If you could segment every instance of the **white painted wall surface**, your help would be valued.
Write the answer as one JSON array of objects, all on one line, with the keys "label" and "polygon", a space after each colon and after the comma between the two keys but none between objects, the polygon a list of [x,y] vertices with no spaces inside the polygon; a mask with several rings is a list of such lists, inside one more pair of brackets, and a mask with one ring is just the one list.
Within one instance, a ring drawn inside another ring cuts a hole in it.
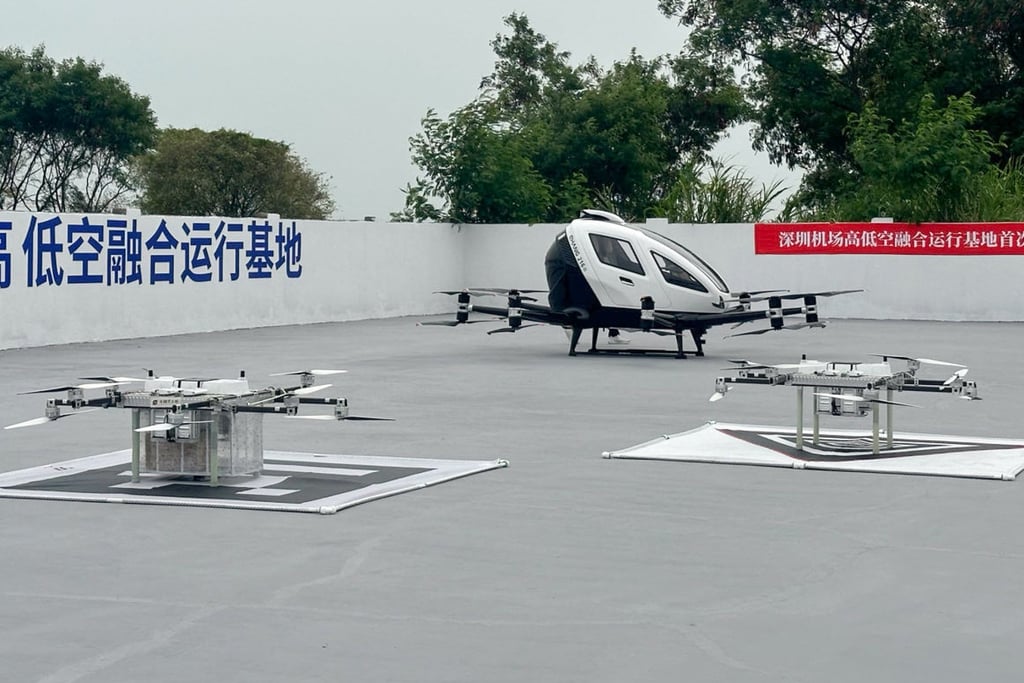
[{"label": "white painted wall surface", "polygon": [[[961,321],[1024,321],[1024,256],[797,255],[755,255],[752,224],[705,225],[673,224],[654,220],[645,225],[687,247],[709,262],[735,291],[783,288],[795,292],[864,288],[864,292],[818,301],[822,318],[851,318]],[[463,226],[467,286],[544,287],[543,255],[562,226],[539,225],[535,226]]]},{"label": "white painted wall surface", "polygon": [[[462,281],[462,250],[455,227],[437,224],[393,224],[304,221],[296,222],[302,236],[301,277],[292,280],[277,273],[269,280],[242,278],[233,282],[184,282],[132,285],[67,284],[27,287],[25,257],[21,247],[32,214],[0,212],[0,225],[10,221],[14,228],[6,233],[6,250],[11,262],[10,285],[0,290],[0,349],[64,343],[294,324],[446,312],[450,303],[430,292]],[[138,217],[144,235],[160,222],[160,217]],[[196,218],[166,217],[170,226]],[[91,222],[103,222],[107,216],[90,216]],[[82,216],[67,216],[69,222]]]},{"label": "white painted wall surface", "polygon": [[[545,289],[544,254],[563,225],[501,226],[295,221],[302,235],[302,277],[213,283],[183,283],[127,286],[73,285],[27,287],[22,243],[32,214],[0,211],[0,224],[11,222],[1,254],[11,255],[10,285],[0,289],[0,349],[77,342],[280,325],[442,313],[454,310],[454,301],[433,291],[471,286]],[[698,252],[719,271],[734,290],[786,288],[795,291],[864,288],[866,293],[820,301],[821,316],[885,319],[1024,321],[1024,259],[1012,256],[893,256],[857,255],[755,256],[752,225],[684,225],[653,221],[648,226]],[[160,217],[136,217],[145,230],[160,222]],[[167,217],[169,225],[198,219]],[[97,223],[110,217],[90,216]],[[70,222],[82,216],[61,216]]]}]

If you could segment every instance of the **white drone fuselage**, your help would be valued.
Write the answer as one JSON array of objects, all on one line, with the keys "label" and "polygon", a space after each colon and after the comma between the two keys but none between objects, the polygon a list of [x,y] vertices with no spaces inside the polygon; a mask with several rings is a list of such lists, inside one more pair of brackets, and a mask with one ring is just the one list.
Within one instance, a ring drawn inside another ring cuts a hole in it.
[{"label": "white drone fuselage", "polygon": [[642,297],[652,297],[658,309],[696,313],[719,313],[726,309],[728,299],[733,299],[724,280],[711,266],[681,245],[650,231],[614,222],[582,218],[573,221],[564,231],[580,272],[603,307],[636,309]]}]

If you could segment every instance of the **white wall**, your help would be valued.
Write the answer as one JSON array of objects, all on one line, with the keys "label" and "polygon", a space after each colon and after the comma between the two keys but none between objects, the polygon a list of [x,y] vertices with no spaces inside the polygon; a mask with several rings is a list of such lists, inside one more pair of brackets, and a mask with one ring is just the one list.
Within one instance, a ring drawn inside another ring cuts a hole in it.
[{"label": "white wall", "polygon": [[[694,250],[720,273],[733,291],[783,288],[796,292],[862,288],[866,292],[818,301],[822,317],[921,320],[1024,321],[1024,256],[798,255],[755,255],[752,224],[706,225],[672,224],[653,220],[646,226]],[[562,226],[539,225],[535,226],[463,226],[467,286],[545,287],[543,255]]]},{"label": "white wall", "polygon": [[[305,221],[282,221],[301,232],[301,278],[286,278],[277,273],[269,280],[242,279],[232,282],[115,285],[73,284],[26,286],[26,256],[21,249],[33,214],[0,211],[0,269],[5,255],[9,256],[8,286],[0,289],[0,349],[52,344],[278,325],[439,313],[454,310],[454,301],[433,291],[471,286],[545,289],[543,256],[563,225],[497,226]],[[785,288],[795,291],[864,288],[867,292],[820,302],[823,317],[999,321],[1024,321],[1024,272],[1021,257],[999,256],[754,255],[752,225],[673,225],[654,221],[649,226],[691,248],[709,261],[735,290]],[[131,216],[146,235],[158,225],[161,217]],[[195,221],[208,219],[165,217],[171,228]],[[94,224],[125,216],[89,216]],[[63,226],[81,220],[81,216],[61,216]],[[66,252],[60,255],[67,271],[73,269]]]},{"label": "white wall", "polygon": [[[462,251],[457,230],[450,225],[353,223],[320,221],[299,221],[295,223],[301,234],[301,277],[291,279],[276,271],[268,281],[243,277],[233,282],[179,282],[135,285],[68,284],[66,276],[73,267],[66,250],[60,255],[66,279],[61,285],[26,286],[28,262],[22,248],[32,214],[0,212],[0,228],[10,223],[0,255],[10,255],[9,286],[0,289],[0,349],[64,343],[278,325],[399,316],[447,311],[451,304],[431,292],[458,285],[463,279]],[[147,235],[160,223],[160,217],[136,217],[140,230]],[[197,218],[166,217],[170,228]],[[89,216],[92,224],[125,216]],[[80,220],[81,216],[62,216],[64,224]]]},{"label": "white wall", "polygon": [[752,225],[651,225],[652,228],[686,245],[701,255],[718,269],[733,290],[783,287],[795,291],[842,289],[865,289],[864,293],[839,297],[819,302],[823,317],[886,319],[965,321],[1024,321],[1024,256],[812,255],[754,255]]}]

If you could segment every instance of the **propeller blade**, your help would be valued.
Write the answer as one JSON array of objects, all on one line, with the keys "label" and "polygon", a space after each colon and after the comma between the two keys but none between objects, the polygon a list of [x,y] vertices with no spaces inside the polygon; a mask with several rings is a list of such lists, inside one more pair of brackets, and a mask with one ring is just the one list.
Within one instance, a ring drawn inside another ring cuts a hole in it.
[{"label": "propeller blade", "polygon": [[493,296],[507,293],[507,290],[497,290],[493,291],[477,288],[472,289],[458,290],[446,290],[436,291],[433,293],[438,294],[453,295],[466,294],[472,297],[489,296]]},{"label": "propeller blade", "polygon": [[312,370],[289,371],[287,372],[271,373],[270,376],[294,376],[308,374],[316,376],[327,376],[337,374],[347,373],[347,370],[325,369],[310,369]]},{"label": "propeller blade", "polygon": [[5,430],[14,429],[25,427],[41,425],[55,420],[57,418],[42,417],[39,417],[3,427]]},{"label": "propeller blade", "polygon": [[808,296],[823,297],[829,297],[852,293],[859,293],[865,291],[862,289],[851,289],[847,290],[838,290],[814,292],[810,292],[786,294],[780,295],[779,298],[787,300],[801,299]]},{"label": "propeller blade", "polygon": [[943,382],[943,386],[948,386],[954,383],[968,374],[969,369],[965,367],[953,373],[953,375]]},{"label": "propeller blade", "polygon": [[54,417],[41,417],[35,418],[11,425],[5,426],[4,429],[13,429],[32,426],[37,426],[63,418],[95,411],[98,409],[93,408],[66,413],[62,413]]},{"label": "propeller blade", "polygon": [[716,392],[709,398],[709,402],[716,402],[724,398],[725,398],[726,394],[721,392]]},{"label": "propeller blade", "polygon": [[957,367],[964,368],[963,364],[956,363],[926,358],[918,358],[917,361],[921,363],[927,364],[944,366],[953,367]]},{"label": "propeller blade", "polygon": [[770,332],[782,330],[797,330],[807,328],[823,328],[827,325],[825,320],[811,323],[804,322],[785,325],[777,328],[771,327],[745,332],[726,335],[726,338],[731,337],[754,335],[758,335]]},{"label": "propeller blade", "polygon": [[67,385],[23,392],[20,392],[20,395],[24,395],[61,392],[65,391],[80,390],[104,389],[118,386],[119,383],[103,381],[101,382],[90,382],[77,385]]},{"label": "propeller blade", "polygon": [[289,393],[302,396],[303,395],[313,394],[333,386],[332,384],[323,384],[321,385],[314,385],[293,390]]},{"label": "propeller blade", "polygon": [[784,329],[795,330],[807,328],[824,328],[826,325],[826,321],[820,319],[819,321],[810,323],[806,322],[796,323],[785,325],[779,329]]},{"label": "propeller blade", "polygon": [[773,290],[759,290],[747,292],[743,292],[738,294],[732,293],[732,295],[724,299],[724,304],[733,304],[740,303],[745,304],[767,300],[771,297],[765,295],[791,292],[787,289],[775,289]]},{"label": "propeller blade", "polygon": [[540,293],[544,293],[548,290],[532,289],[524,289],[512,288],[514,289],[502,288],[472,287],[467,289],[471,293],[476,292],[505,295],[508,295],[514,291],[521,294]]},{"label": "propeller blade", "polygon": [[306,387],[297,388],[290,391],[279,391],[265,398],[249,403],[249,405],[259,405],[270,402],[281,401],[290,396],[297,396],[312,394],[333,386],[332,384],[323,384],[321,385],[313,385]]},{"label": "propeller blade", "polygon": [[178,424],[168,423],[157,423],[133,430],[140,433],[151,432],[164,432],[184,426],[188,426],[198,424],[208,424],[214,422],[211,420],[204,421],[186,421]]},{"label": "propeller blade", "polygon": [[920,363],[952,367],[963,368],[963,364],[944,361],[926,358],[919,358],[907,356],[890,354],[872,353],[871,355],[877,357],[888,358],[906,361],[912,361]]},{"label": "propeller blade", "polygon": [[154,432],[166,432],[179,426],[168,423],[156,423],[148,426],[135,429],[134,431],[139,433]]},{"label": "propeller blade", "polygon": [[847,400],[858,402],[863,402],[871,400],[855,394],[839,394],[819,392],[815,392],[814,395],[820,397]]},{"label": "propeller blade", "polygon": [[79,377],[78,379],[87,381],[119,384],[126,383],[145,382],[145,379],[129,377],[115,376],[117,377],[103,376],[98,376],[94,377]]},{"label": "propeller blade", "polygon": [[776,329],[769,327],[767,328],[761,329],[740,333],[731,334],[725,336],[725,338],[743,336],[758,335],[774,331]]},{"label": "propeller blade", "polygon": [[394,421],[394,418],[387,418],[367,417],[357,416],[337,417],[333,415],[323,414],[317,414],[313,415],[286,415],[286,419],[300,419],[326,421],[330,420],[335,421],[343,421],[347,420],[362,421]]},{"label": "propeller blade", "polygon": [[878,398],[880,399],[871,399],[872,402],[881,404],[886,405],[901,406],[908,407],[921,407],[917,405],[901,402],[887,400]]},{"label": "propeller blade", "polygon": [[453,327],[458,325],[488,322],[495,322],[495,319],[483,318],[485,319],[479,319],[463,321],[452,320],[430,321],[423,321],[415,323],[418,326],[449,326]]}]

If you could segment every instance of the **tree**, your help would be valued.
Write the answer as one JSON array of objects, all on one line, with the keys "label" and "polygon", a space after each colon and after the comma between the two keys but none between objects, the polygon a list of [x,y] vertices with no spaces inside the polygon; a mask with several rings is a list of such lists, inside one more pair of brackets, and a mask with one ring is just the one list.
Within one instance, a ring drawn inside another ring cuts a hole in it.
[{"label": "tree", "polygon": [[917,112],[898,124],[880,115],[874,103],[868,102],[861,113],[850,116],[850,149],[856,173],[839,186],[831,201],[814,208],[818,217],[840,220],[868,220],[881,215],[904,221],[947,221],[996,219],[978,213],[983,211],[980,199],[984,194],[983,188],[1006,175],[989,161],[1001,148],[988,133],[972,127],[981,114],[970,95],[960,98],[950,98],[945,107],[937,107],[930,93],[921,99]]},{"label": "tree", "polygon": [[134,94],[122,80],[102,73],[102,65],[78,59],[56,62],[45,55],[42,46],[27,54],[15,48],[0,51],[0,208],[39,210],[96,212],[105,210],[131,196],[134,189],[129,176],[130,158],[150,148],[156,132],[155,120],[147,98]]},{"label": "tree", "polygon": [[689,41],[705,59],[719,60],[748,70],[748,91],[757,124],[754,146],[767,151],[773,161],[807,168],[805,187],[829,192],[837,181],[851,171],[851,152],[845,130],[850,114],[859,115],[870,101],[879,116],[896,121],[913,118],[923,97],[930,94],[938,103],[973,92],[980,114],[974,124],[996,140],[1005,139],[1008,146],[999,150],[997,161],[1004,163],[1024,152],[1024,119],[1019,114],[1024,103],[1024,6],[1017,0],[859,0],[742,0],[658,0],[661,11],[693,29]]},{"label": "tree", "polygon": [[[406,213],[393,215],[392,219],[427,220],[441,219],[454,223],[535,222],[542,218],[550,201],[550,189],[532,166],[526,146],[528,139],[501,129],[496,113],[498,109],[487,102],[475,102],[457,110],[446,120],[442,120],[431,110],[423,120],[424,131],[412,139],[413,161],[429,179],[407,187]],[[443,214],[426,199],[427,195],[446,198],[446,208]]]},{"label": "tree", "polygon": [[491,43],[498,58],[493,72],[482,80],[480,96],[442,120],[431,110],[423,120],[423,131],[410,140],[413,160],[423,175],[406,190],[406,209],[392,218],[462,222],[558,222],[573,218],[586,205],[609,209],[630,218],[649,216],[686,158],[703,156],[727,127],[744,115],[742,96],[729,68],[704,64],[686,57],[645,59],[634,53],[605,71],[591,58],[577,66],[570,65],[570,55],[533,30],[524,15],[512,14],[504,20],[512,35],[499,36]]},{"label": "tree", "polygon": [[138,160],[138,170],[143,190],[141,207],[146,213],[242,217],[265,213],[274,213],[295,219],[326,219],[335,209],[329,194],[326,177],[310,169],[285,143],[256,138],[246,133],[223,129],[212,132],[169,128],[160,132],[155,149]]}]

